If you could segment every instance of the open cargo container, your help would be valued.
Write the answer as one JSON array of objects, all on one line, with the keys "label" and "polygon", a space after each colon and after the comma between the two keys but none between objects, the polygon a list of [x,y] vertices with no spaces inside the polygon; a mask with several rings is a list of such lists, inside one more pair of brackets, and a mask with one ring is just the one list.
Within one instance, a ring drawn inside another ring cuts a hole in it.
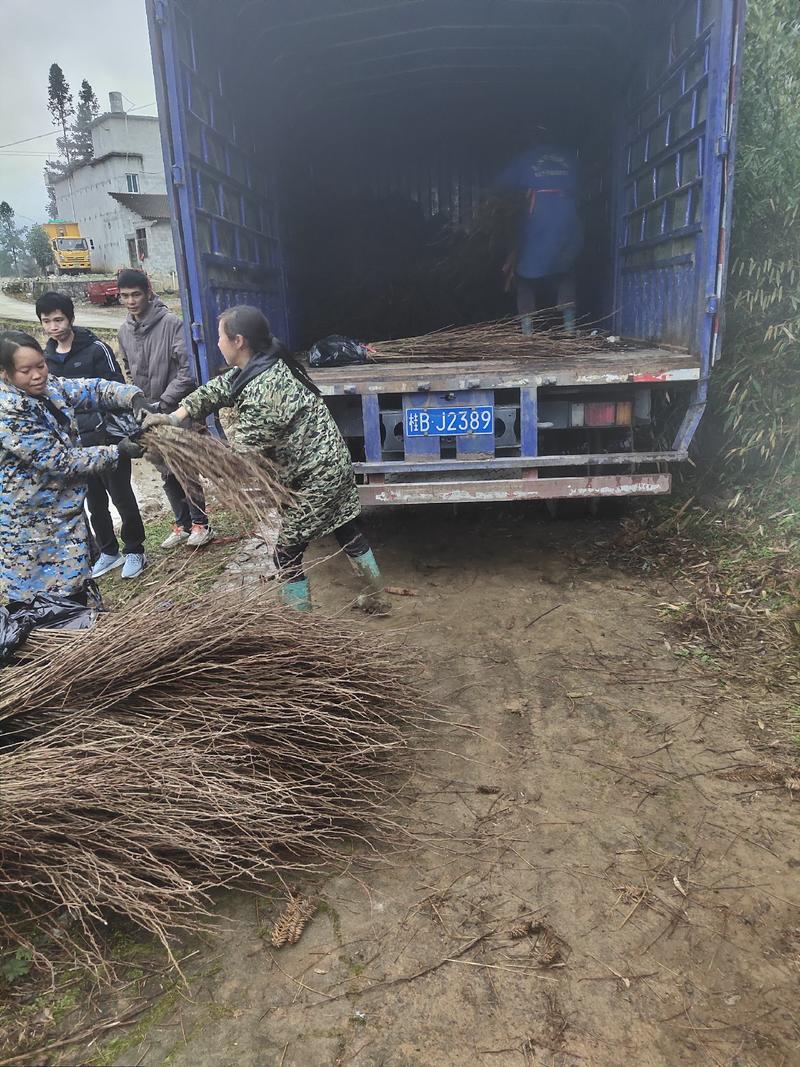
[{"label": "open cargo container", "polygon": [[[684,459],[705,408],[709,375],[720,354],[720,323],[729,245],[737,88],[745,0],[291,0],[146,0],[184,312],[201,380],[223,367],[215,342],[217,313],[238,302],[259,305],[291,346],[331,332],[359,335],[356,325],[331,315],[320,320],[301,280],[321,271],[314,257],[347,204],[349,224],[336,230],[341,263],[355,262],[376,216],[407,209],[412,230],[418,218],[467,223],[502,165],[530,144],[534,127],[545,123],[550,139],[578,149],[581,174],[581,208],[587,239],[578,274],[578,314],[640,343],[637,349],[520,363],[486,351],[481,362],[370,365],[313,372],[352,450],[365,502],[374,504],[655,494],[670,490],[669,464]],[[409,417],[422,408],[492,409],[492,432],[411,436]],[[297,238],[310,217],[320,241]],[[392,323],[393,336],[411,333],[399,321]],[[391,240],[385,256],[406,254]],[[322,283],[336,268],[324,262]]]}]

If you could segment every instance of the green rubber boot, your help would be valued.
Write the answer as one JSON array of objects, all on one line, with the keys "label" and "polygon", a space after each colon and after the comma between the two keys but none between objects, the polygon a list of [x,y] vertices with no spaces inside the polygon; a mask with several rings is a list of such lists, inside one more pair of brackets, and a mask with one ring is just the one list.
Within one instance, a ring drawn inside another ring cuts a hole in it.
[{"label": "green rubber boot", "polygon": [[388,615],[391,611],[391,606],[385,594],[382,578],[372,549],[360,555],[349,557],[351,565],[362,583],[366,588],[357,598],[357,606],[369,614],[382,615]]},{"label": "green rubber boot", "polygon": [[283,583],[280,588],[280,594],[282,602],[285,606],[300,611],[307,612],[311,611],[311,605],[309,583],[308,578],[303,580]]}]

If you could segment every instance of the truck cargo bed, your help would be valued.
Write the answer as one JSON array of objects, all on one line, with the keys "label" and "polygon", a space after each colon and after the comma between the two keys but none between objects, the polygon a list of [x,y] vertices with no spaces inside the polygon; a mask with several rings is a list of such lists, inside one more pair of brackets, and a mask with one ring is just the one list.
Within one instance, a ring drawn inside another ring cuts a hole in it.
[{"label": "truck cargo bed", "polygon": [[480,387],[498,389],[546,386],[591,385],[607,385],[632,382],[649,382],[656,383],[697,381],[700,376],[700,360],[696,356],[666,349],[651,347],[631,351],[591,352],[581,355],[542,357],[526,360],[504,357],[500,351],[492,358],[482,358],[471,361],[437,362],[396,361],[338,368],[314,368],[312,374],[322,393],[329,396],[381,392],[417,392],[423,389],[440,390],[461,390]]}]

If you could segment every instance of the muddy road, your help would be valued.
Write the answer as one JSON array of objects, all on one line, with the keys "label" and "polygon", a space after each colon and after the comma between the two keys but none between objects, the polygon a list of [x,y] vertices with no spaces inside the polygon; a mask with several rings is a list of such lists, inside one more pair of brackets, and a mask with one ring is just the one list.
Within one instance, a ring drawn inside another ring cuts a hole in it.
[{"label": "muddy road", "polygon": [[[422,510],[372,516],[368,524],[390,585],[416,590],[419,596],[394,598],[395,618],[367,624],[392,628],[423,652],[425,684],[443,720],[418,738],[418,769],[406,788],[397,841],[374,856],[356,849],[350,868],[294,887],[316,900],[317,910],[297,945],[273,950],[269,936],[286,894],[224,894],[220,900],[221,932],[187,964],[190,985],[115,1063],[185,1067],[501,1067],[530,1064],[659,1067],[689,1064],[782,1065],[798,1062],[797,984],[800,973],[800,846],[797,793],[747,780],[743,767],[764,761],[748,744],[755,720],[768,721],[774,696],[734,689],[715,668],[675,655],[658,606],[679,595],[665,580],[609,568],[592,551],[609,529],[593,521],[549,523],[534,506],[511,509]],[[342,611],[356,591],[344,560],[332,558],[313,570],[313,598],[328,611]]]}]

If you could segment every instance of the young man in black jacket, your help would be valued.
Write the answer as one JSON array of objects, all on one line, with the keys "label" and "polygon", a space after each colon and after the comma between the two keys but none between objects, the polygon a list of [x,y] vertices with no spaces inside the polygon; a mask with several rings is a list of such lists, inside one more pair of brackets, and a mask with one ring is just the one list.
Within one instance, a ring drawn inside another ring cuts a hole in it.
[{"label": "young man in black jacket", "polygon": [[[131,459],[122,455],[117,467],[87,479],[87,501],[93,532],[101,553],[92,570],[92,577],[97,578],[118,567],[122,567],[122,578],[132,579],[141,574],[147,562],[144,550],[145,531],[131,482]],[[44,353],[50,372],[55,376],[67,378],[103,378],[123,383],[124,377],[111,349],[88,329],[74,326],[74,306],[71,298],[56,292],[47,292],[36,301],[36,313],[48,338]],[[103,413],[92,412],[77,415],[81,444],[85,446],[113,443],[112,437],[108,434]],[[123,551],[121,555],[109,508],[109,496],[120,514]]]}]

